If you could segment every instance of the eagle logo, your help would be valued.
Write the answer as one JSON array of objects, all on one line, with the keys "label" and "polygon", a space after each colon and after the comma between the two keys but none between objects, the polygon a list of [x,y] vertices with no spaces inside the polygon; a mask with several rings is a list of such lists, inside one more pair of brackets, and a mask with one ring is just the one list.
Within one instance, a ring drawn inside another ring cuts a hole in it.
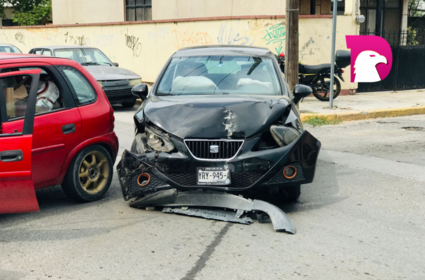
[{"label": "eagle logo", "polygon": [[357,57],[355,62],[354,69],[355,78],[354,82],[364,82],[368,83],[381,81],[381,78],[375,66],[381,63],[388,64],[387,58],[374,51],[367,50],[360,53]]}]

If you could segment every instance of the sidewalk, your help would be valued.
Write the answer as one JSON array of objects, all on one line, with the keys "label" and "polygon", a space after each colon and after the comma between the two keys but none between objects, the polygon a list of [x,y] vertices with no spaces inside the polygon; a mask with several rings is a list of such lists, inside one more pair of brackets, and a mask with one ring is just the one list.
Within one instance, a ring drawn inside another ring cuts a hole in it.
[{"label": "sidewalk", "polygon": [[322,102],[313,97],[305,98],[299,105],[303,121],[314,115],[326,117],[330,120],[337,119],[343,121],[361,120],[365,119],[403,116],[421,114],[425,114],[425,89],[417,90],[382,92],[360,93],[353,95],[338,96],[334,101],[334,109],[329,109],[329,102]]}]

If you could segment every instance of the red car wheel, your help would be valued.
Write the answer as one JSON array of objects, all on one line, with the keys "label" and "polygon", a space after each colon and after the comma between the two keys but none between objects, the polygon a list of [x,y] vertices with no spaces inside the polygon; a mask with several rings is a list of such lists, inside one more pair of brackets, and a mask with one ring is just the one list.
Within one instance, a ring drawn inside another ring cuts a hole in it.
[{"label": "red car wheel", "polygon": [[113,173],[112,166],[113,168],[113,163],[107,150],[101,146],[96,145],[85,148],[77,155],[71,163],[63,182],[62,187],[65,193],[70,197],[79,201],[86,201],[84,202],[95,201],[101,199],[109,189],[112,179]]}]

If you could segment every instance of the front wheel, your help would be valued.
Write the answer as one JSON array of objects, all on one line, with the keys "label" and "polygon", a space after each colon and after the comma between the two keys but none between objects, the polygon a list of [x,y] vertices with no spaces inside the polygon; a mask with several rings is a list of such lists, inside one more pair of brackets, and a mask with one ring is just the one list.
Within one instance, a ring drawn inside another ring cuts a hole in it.
[{"label": "front wheel", "polygon": [[94,201],[101,199],[109,189],[112,180],[113,172],[113,163],[110,155],[104,147],[98,145],[94,145],[84,149],[74,158],[69,167],[66,175],[62,184],[62,187],[67,196],[79,201],[87,202]]},{"label": "front wheel", "polygon": [[[330,92],[330,75],[326,75],[319,77],[319,81],[317,81],[317,83],[313,88],[313,95],[318,99],[321,101],[329,101],[330,97],[329,98]],[[335,75],[334,77],[334,90],[333,99],[337,98],[341,91],[341,84],[339,80]]]}]

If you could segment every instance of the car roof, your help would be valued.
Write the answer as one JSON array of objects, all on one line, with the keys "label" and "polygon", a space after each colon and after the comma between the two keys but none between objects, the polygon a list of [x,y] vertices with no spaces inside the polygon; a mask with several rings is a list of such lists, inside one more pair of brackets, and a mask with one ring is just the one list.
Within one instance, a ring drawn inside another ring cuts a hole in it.
[{"label": "car roof", "polygon": [[31,49],[43,49],[41,48],[54,50],[57,49],[62,49],[66,48],[67,49],[72,48],[83,49],[88,48],[92,48],[99,49],[95,47],[85,46],[69,45],[63,45],[59,46],[45,46],[35,47]]},{"label": "car roof", "polygon": [[31,54],[13,53],[4,53],[0,52],[0,64],[2,64],[4,60],[27,59],[41,59],[45,61],[49,61],[53,60],[55,64],[57,64],[62,61],[65,65],[70,65],[79,64],[73,60],[67,58],[63,58],[47,56]]},{"label": "car roof", "polygon": [[245,56],[258,56],[269,57],[273,56],[272,52],[269,49],[261,47],[247,46],[222,45],[221,45],[209,45],[205,46],[200,46],[183,48],[174,53],[172,57],[189,56],[194,56],[217,55],[224,55]]}]

